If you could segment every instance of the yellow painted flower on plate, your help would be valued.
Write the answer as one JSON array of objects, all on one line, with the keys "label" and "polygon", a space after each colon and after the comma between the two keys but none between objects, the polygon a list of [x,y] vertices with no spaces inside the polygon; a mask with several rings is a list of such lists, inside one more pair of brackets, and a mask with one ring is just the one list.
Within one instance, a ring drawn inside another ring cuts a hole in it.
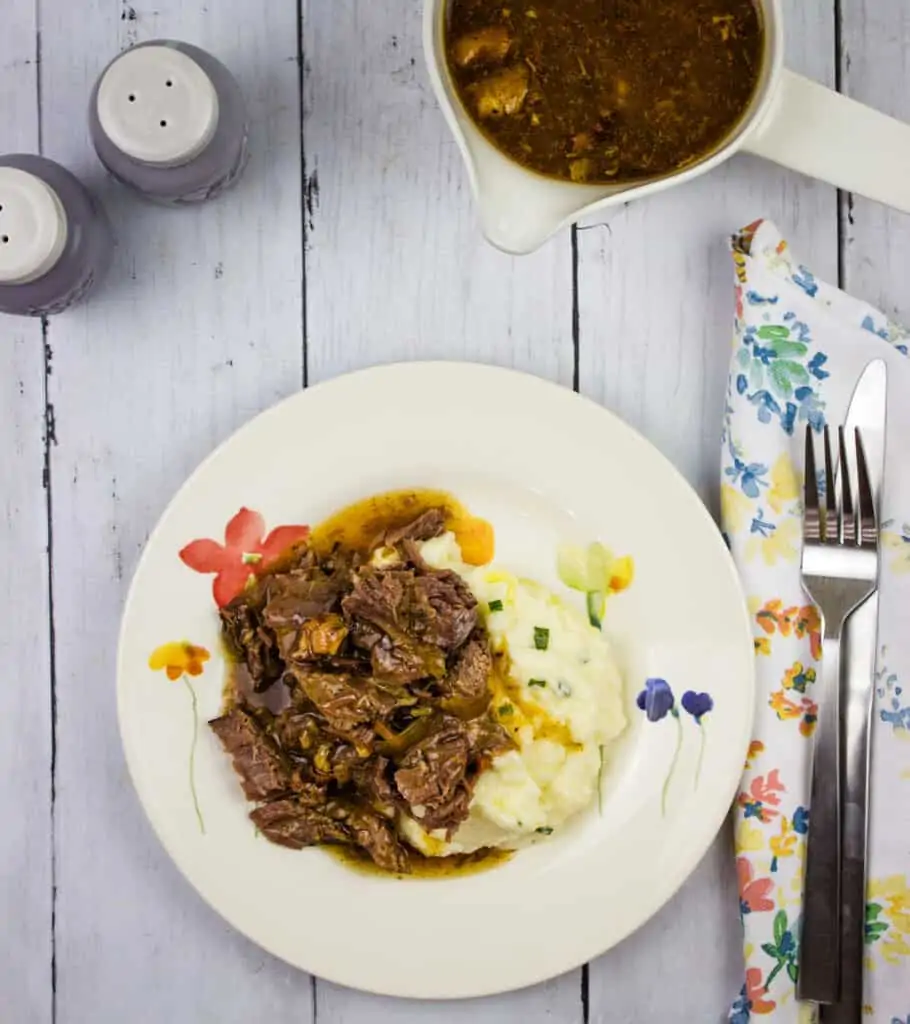
[{"label": "yellow painted flower on plate", "polygon": [[149,668],[155,671],[164,670],[169,679],[176,680],[183,675],[198,676],[202,674],[204,663],[210,659],[210,652],[203,647],[184,641],[167,643],[157,648],[149,657]]}]

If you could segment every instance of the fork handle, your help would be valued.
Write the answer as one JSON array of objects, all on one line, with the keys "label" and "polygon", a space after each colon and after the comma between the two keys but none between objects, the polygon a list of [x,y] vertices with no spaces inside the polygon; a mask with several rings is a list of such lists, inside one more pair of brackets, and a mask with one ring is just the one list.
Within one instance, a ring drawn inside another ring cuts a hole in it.
[{"label": "fork handle", "polygon": [[821,1019],[824,1024],[855,1024],[862,1019],[863,995],[863,967],[865,943],[866,866],[868,790],[871,723],[874,701],[873,677],[875,656],[878,597],[875,593],[848,618],[845,634],[844,677],[842,714],[843,800],[842,846],[842,934],[840,996],[837,1006],[825,1006]]},{"label": "fork handle", "polygon": [[841,839],[840,816],[840,746],[841,635],[839,622],[837,631],[825,629],[822,664],[822,690],[814,746],[802,924],[797,992],[799,998],[825,1004],[837,1002],[840,988],[840,883]]}]

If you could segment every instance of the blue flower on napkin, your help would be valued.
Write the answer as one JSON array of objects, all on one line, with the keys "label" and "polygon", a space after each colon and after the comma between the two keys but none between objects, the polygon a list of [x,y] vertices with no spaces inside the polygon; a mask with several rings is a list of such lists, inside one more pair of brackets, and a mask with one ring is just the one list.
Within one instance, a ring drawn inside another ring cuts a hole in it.
[{"label": "blue flower on napkin", "polygon": [[638,694],[637,705],[640,709],[645,711],[648,721],[655,722],[665,718],[668,713],[678,714],[675,709],[675,699],[668,683],[663,678],[648,678],[645,683],[645,689]]},{"label": "blue flower on napkin", "polygon": [[794,813],[792,821],[792,825],[795,832],[799,834],[806,835],[808,831],[809,817],[809,810],[803,806],[798,806]]},{"label": "blue flower on napkin", "polygon": [[745,462],[741,457],[734,444],[730,442],[728,446],[732,464],[724,470],[725,475],[730,478],[734,484],[738,483],[745,495],[750,498],[758,498],[760,494],[760,487],[768,487],[768,481],[762,478],[767,477],[768,469],[767,465],[757,462]]}]

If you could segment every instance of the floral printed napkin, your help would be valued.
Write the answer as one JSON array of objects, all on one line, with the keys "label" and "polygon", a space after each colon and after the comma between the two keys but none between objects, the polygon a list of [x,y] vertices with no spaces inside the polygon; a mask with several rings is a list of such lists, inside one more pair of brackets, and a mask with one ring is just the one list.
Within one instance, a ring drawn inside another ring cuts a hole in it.
[{"label": "floral printed napkin", "polygon": [[721,481],[722,525],[741,575],[752,618],[757,669],[755,731],[735,809],[735,841],[745,946],[746,981],[728,1016],[733,1024],[767,1019],[778,1024],[811,1020],[812,1009],[795,1001],[804,859],[811,811],[808,805],[811,752],[817,713],[815,690],[821,650],[818,615],[800,586],[801,468],[805,424],[843,423],[854,385],[866,363],[879,356],[888,362],[889,405],[887,451],[881,512],[883,542],[874,728],[866,948],[865,1019],[882,1024],[910,1024],[910,645],[905,620],[910,601],[910,473],[906,446],[910,441],[910,364],[906,361],[908,333],[871,307],[816,279],[793,255],[773,224],[759,221],[731,240],[737,281],[733,357],[724,418]]}]

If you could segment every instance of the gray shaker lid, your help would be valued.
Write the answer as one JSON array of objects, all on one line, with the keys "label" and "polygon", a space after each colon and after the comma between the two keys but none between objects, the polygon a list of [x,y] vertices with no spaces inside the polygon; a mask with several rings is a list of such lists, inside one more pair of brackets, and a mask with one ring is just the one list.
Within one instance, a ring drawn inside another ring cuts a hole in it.
[{"label": "gray shaker lid", "polygon": [[168,45],[152,44],[129,49],[112,62],[103,74],[97,93],[97,115],[101,128],[115,146],[129,157],[146,164],[162,167],[177,166],[187,163],[200,153],[212,139],[218,123],[219,107],[217,92],[209,76],[198,63],[182,51]]}]

